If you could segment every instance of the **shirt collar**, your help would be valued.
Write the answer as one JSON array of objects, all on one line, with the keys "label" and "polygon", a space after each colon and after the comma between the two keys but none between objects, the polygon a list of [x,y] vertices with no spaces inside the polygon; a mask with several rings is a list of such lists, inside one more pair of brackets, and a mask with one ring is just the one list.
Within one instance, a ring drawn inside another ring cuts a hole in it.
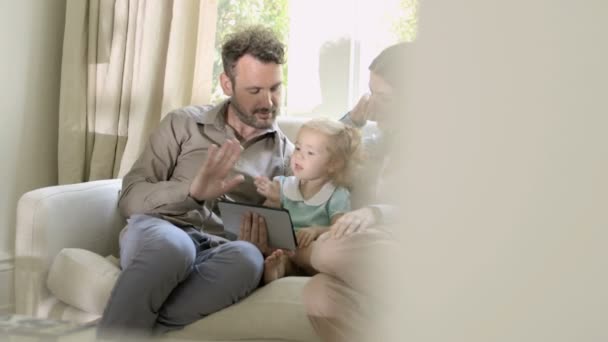
[{"label": "shirt collar", "polygon": [[325,203],[330,199],[336,188],[336,186],[331,182],[326,182],[318,192],[309,199],[304,199],[300,191],[299,186],[299,179],[294,176],[288,176],[283,183],[283,192],[285,197],[293,201],[304,202],[306,205],[315,206],[323,205]]}]

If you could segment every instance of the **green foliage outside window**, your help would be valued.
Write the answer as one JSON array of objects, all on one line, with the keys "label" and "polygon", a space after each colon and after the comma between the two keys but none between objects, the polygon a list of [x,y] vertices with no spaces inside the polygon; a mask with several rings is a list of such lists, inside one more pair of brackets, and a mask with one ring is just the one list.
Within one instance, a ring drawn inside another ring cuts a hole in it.
[{"label": "green foliage outside window", "polygon": [[400,5],[400,12],[398,16],[393,25],[393,28],[396,34],[399,41],[410,42],[414,40],[416,36],[417,30],[417,20],[418,0],[401,0]]}]

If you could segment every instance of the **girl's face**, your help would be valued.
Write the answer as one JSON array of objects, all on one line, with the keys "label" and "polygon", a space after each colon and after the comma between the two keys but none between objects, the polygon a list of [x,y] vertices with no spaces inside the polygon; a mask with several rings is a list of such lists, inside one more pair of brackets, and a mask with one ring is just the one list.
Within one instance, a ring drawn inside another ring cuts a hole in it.
[{"label": "girl's face", "polygon": [[304,128],[299,131],[295,145],[295,150],[291,159],[290,164],[292,171],[297,178],[303,180],[325,180],[329,178],[330,166],[330,155],[328,148],[330,141],[329,137],[322,133]]}]

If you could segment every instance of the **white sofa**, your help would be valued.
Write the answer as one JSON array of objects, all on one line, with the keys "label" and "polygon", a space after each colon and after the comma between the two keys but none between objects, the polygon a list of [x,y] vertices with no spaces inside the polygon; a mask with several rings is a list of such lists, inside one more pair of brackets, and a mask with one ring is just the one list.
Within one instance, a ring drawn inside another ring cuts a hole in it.
[{"label": "white sofa", "polygon": [[[118,234],[125,224],[124,218],[118,213],[117,204],[121,181],[116,179],[50,187],[34,190],[23,195],[18,204],[15,257],[15,297],[17,314],[89,322],[99,318],[119,269],[115,258],[103,259],[109,255],[118,256]],[[261,288],[242,301],[192,324],[181,330],[167,334],[165,338],[170,339],[235,341],[240,340],[318,341],[317,337],[305,313],[301,299],[302,288],[308,277],[288,277]],[[280,118],[279,124],[285,133],[292,139],[300,124],[306,119]]]}]

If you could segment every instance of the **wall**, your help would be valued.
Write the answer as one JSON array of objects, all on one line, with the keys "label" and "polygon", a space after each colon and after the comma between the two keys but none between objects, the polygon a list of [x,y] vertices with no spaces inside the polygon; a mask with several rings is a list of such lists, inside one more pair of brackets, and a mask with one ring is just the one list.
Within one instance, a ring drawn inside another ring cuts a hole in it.
[{"label": "wall", "polygon": [[607,317],[608,297],[608,214],[608,133],[608,39],[607,2],[603,1],[497,0],[467,0],[459,1],[421,0],[420,27],[414,61],[405,74],[413,83],[407,98],[404,129],[407,140],[403,145],[405,165],[403,194],[406,217],[399,231],[404,233],[405,254],[399,274],[404,274],[402,323],[394,325],[405,341],[608,341]]},{"label": "wall", "polygon": [[65,0],[22,0],[16,1],[0,0],[0,41],[3,45],[0,57],[0,154],[1,158],[0,171],[0,312],[10,312],[13,308],[13,263],[16,202],[23,193],[36,188],[56,184],[57,176],[57,137],[59,86],[65,9]]}]

